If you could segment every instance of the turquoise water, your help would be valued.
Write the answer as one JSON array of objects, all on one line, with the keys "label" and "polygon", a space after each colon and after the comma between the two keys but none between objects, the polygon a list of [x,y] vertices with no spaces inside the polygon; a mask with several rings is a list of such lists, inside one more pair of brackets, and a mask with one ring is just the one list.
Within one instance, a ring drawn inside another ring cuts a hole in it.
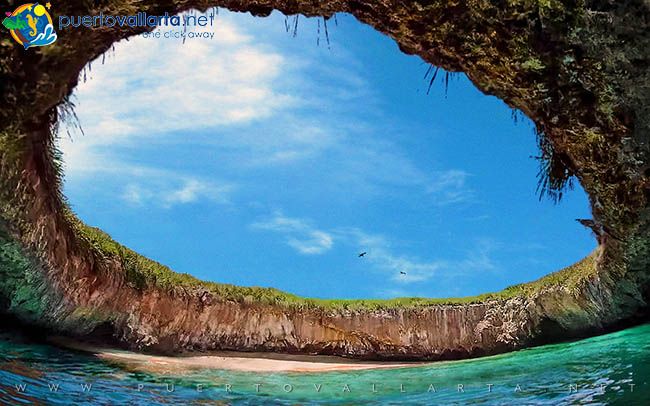
[{"label": "turquoise water", "polygon": [[155,375],[132,371],[99,360],[92,356],[32,342],[9,332],[0,334],[0,404],[65,404],[96,405],[202,404],[247,405],[348,404],[414,405],[431,404],[618,404],[635,405],[650,404],[650,324],[618,332],[581,341],[545,346],[503,355],[473,360],[440,363],[403,369],[309,374],[305,373],[239,373],[224,371],[205,370],[188,373]]}]

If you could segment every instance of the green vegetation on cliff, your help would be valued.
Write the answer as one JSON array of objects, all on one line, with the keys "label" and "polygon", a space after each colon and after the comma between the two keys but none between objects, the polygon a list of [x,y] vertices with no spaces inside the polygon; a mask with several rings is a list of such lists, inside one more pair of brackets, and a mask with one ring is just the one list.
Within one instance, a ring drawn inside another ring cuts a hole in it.
[{"label": "green vegetation on cliff", "polygon": [[246,287],[202,281],[188,274],[177,273],[165,266],[143,256],[113,240],[108,234],[97,228],[86,225],[75,219],[78,233],[85,241],[89,242],[97,254],[108,259],[116,260],[121,263],[126,281],[136,289],[161,288],[166,290],[183,289],[188,290],[205,289],[224,300],[248,303],[270,304],[284,307],[303,308],[311,308],[320,307],[325,309],[350,310],[371,310],[427,306],[445,304],[467,304],[506,299],[518,296],[532,296],[547,288],[560,287],[571,289],[575,288],[588,276],[596,272],[595,261],[596,251],[573,265],[532,282],[511,286],[499,292],[459,298],[425,298],[411,297],[388,299],[319,299],[305,298],[272,288],[254,287]]}]

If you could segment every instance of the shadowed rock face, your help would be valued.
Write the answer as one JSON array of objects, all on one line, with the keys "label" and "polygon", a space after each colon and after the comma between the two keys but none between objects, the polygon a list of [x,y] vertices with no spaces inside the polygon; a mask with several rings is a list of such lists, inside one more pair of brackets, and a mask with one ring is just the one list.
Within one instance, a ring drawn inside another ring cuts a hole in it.
[{"label": "shadowed rock face", "polygon": [[588,265],[596,268],[574,285],[557,284],[514,297],[461,305],[434,305],[376,310],[338,310],[321,307],[289,307],[246,300],[227,300],[200,286],[164,289],[153,285],[138,288],[126,281],[124,265],[114,258],[100,255],[78,236],[62,198],[53,130],[61,111],[56,108],[71,93],[84,66],[120,40],[138,32],[130,29],[62,30],[55,46],[25,50],[7,40],[0,41],[0,219],[0,309],[25,323],[76,336],[108,336],[132,348],[168,351],[223,349],[315,353],[386,359],[445,359],[491,354],[546,342],[602,332],[646,316],[650,269],[650,162],[650,6],[645,1],[595,1],[571,2],[531,0],[476,1],[325,1],[317,2],[272,0],[244,1],[119,1],[67,2],[56,6],[55,15],[120,14],[178,12],[193,7],[221,6],[262,16],[274,9],[287,13],[328,16],[335,12],[348,12],[396,40],[402,50],[448,70],[465,72],[478,88],[521,110],[536,123],[552,180],[561,181],[576,175],[590,197],[594,218],[590,223],[600,247]]}]

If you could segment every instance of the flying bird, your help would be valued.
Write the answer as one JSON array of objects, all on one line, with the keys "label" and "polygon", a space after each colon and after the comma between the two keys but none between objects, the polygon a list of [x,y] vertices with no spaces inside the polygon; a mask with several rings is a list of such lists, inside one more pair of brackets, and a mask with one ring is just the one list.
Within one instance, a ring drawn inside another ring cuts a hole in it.
[{"label": "flying bird", "polygon": [[364,252],[361,253],[357,256],[359,257],[363,257],[368,253],[364,251]]},{"label": "flying bird", "polygon": [[400,271],[400,274],[405,275],[406,275],[406,272],[402,271]]}]

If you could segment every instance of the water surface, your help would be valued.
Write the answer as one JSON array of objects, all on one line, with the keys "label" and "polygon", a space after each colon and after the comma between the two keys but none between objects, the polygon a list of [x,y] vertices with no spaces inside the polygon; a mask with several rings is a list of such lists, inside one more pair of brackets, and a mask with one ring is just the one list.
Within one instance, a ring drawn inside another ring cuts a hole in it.
[{"label": "water surface", "polygon": [[249,373],[213,370],[198,370],[184,373],[152,374],[131,370],[127,366],[108,363],[93,356],[34,342],[14,332],[0,333],[0,404],[72,404],[89,405],[126,404],[131,405],[170,404],[279,405],[314,404],[375,404],[379,405],[430,404],[622,404],[633,405],[650,404],[650,324],[576,342],[544,346],[502,355],[472,360],[438,363],[404,369],[317,373]]}]

